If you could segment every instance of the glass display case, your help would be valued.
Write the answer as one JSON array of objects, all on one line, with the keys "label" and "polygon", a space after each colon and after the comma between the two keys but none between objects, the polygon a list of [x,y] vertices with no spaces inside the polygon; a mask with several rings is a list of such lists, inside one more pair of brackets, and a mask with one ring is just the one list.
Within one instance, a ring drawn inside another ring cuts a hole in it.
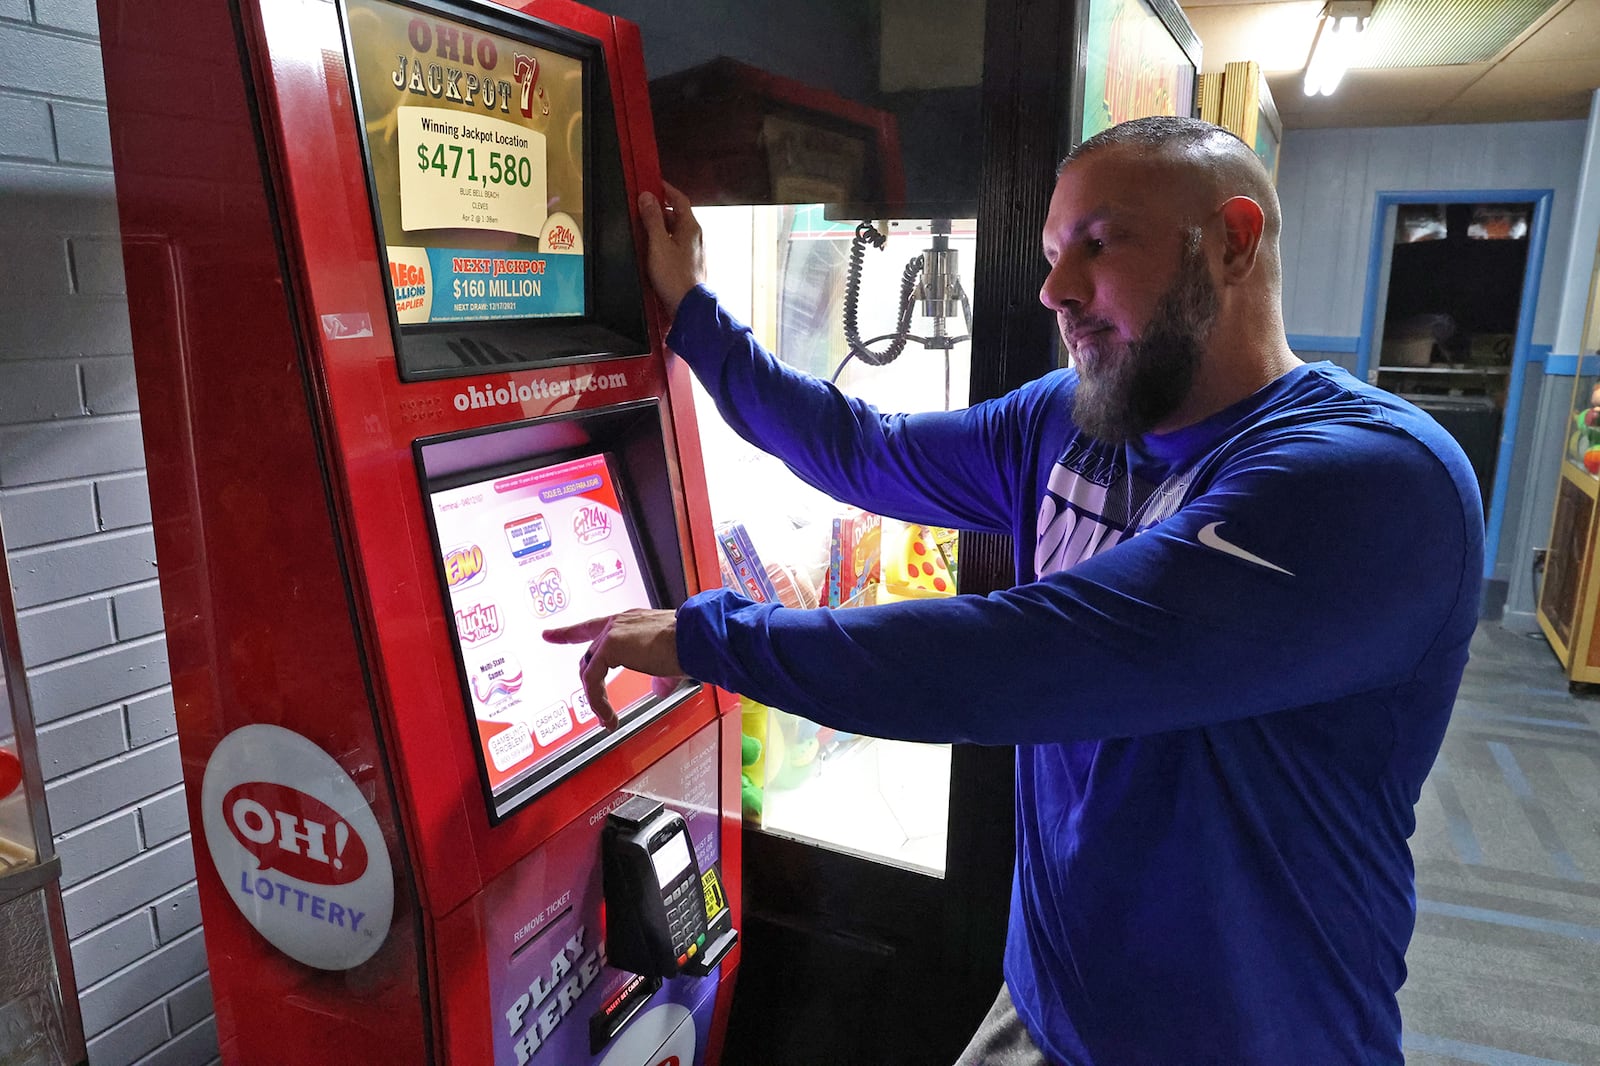
[{"label": "glass display case", "polygon": [[10,584],[0,534],[0,1066],[54,1066],[84,1062],[86,1057],[59,888],[60,864],[53,851],[23,669]]},{"label": "glass display case", "polygon": [[1596,522],[1597,501],[1600,497],[1600,254],[1598,250],[1568,410],[1550,538],[1536,612],[1539,624],[1565,668],[1570,682],[1589,684],[1600,683],[1600,635],[1596,623],[1600,584],[1596,570],[1600,563],[1600,523]]},{"label": "glass display case", "polygon": [[[700,208],[712,288],[725,308],[752,328],[758,341],[784,361],[890,413],[966,407],[975,222],[946,219],[878,222],[865,234],[855,221],[830,220],[821,205]],[[954,531],[911,525],[855,510],[803,483],[780,462],[737,438],[698,386],[696,394],[710,496],[726,583],[749,596],[799,607],[829,606],[842,610],[899,599],[954,595],[959,568]],[[746,817],[766,832],[936,876],[945,874],[951,755],[949,746],[915,744],[844,734],[746,699],[743,706],[747,750]],[[937,669],[938,650],[932,638],[912,668]],[[915,299],[909,318],[901,313],[909,296]]]}]

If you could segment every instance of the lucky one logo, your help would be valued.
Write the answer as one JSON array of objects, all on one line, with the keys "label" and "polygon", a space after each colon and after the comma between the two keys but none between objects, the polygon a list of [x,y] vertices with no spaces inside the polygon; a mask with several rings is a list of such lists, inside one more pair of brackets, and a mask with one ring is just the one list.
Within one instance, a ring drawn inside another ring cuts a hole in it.
[{"label": "lucky one logo", "polygon": [[597,505],[586,505],[578,509],[573,515],[572,524],[573,533],[580,543],[589,544],[603,540],[610,536],[612,519],[610,512]]},{"label": "lucky one logo", "polygon": [[469,607],[455,610],[456,624],[462,641],[469,646],[483,643],[499,636],[502,630],[499,608],[493,604],[474,604]]}]

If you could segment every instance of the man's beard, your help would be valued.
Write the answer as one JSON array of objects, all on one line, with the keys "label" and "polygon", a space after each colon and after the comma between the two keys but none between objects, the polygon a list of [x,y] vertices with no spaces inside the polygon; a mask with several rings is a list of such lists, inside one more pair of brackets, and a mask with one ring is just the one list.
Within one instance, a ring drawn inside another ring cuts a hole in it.
[{"label": "man's beard", "polygon": [[1081,430],[1113,445],[1130,441],[1153,429],[1176,411],[1192,390],[1206,340],[1218,310],[1217,293],[1200,254],[1201,234],[1197,227],[1188,233],[1178,278],[1162,297],[1142,335],[1134,341],[1094,353],[1086,360],[1079,361],[1079,383],[1074,397],[1073,420]]}]

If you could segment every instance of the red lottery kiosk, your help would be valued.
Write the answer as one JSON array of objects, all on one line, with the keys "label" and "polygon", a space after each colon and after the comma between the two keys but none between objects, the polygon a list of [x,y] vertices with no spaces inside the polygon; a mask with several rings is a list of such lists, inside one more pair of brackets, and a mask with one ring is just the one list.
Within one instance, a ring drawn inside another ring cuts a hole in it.
[{"label": "red lottery kiosk", "polygon": [[660,184],[639,35],[632,25],[560,0],[501,6],[464,0],[189,0],[161,5],[101,0],[100,13],[130,308],[173,683],[219,1036],[225,1063],[413,1063],[700,1066],[718,1061],[739,952],[739,720],[726,696],[688,681],[660,694],[641,676],[618,671],[607,685],[622,725],[604,731],[580,692],[577,647],[543,643],[541,629],[638,606],[669,606],[719,581],[686,369],[663,349],[661,312],[645,294],[636,195]]}]

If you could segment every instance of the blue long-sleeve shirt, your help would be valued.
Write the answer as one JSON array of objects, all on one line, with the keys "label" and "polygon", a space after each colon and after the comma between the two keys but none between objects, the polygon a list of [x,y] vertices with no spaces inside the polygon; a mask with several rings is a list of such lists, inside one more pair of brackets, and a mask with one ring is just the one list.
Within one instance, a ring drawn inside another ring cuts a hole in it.
[{"label": "blue long-sleeve shirt", "polygon": [[[1442,739],[1478,613],[1483,527],[1475,476],[1456,443],[1423,412],[1326,364],[1301,366],[1203,423],[1116,448],[1084,436],[1070,420],[1076,372],[1055,371],[1004,397],[957,412],[887,416],[775,361],[700,288],[681,304],[668,344],[691,364],[733,429],[827,493],[890,517],[1013,535],[1020,584],[1002,592],[837,611],[784,609],[716,590],[693,597],[677,612],[679,661],[691,675],[844,730],[911,740],[1017,744],[1017,850],[1004,973],[1018,1011],[1040,1047],[1062,1063],[1333,1063],[1401,1061],[1397,992],[1414,923],[1413,808]],[[909,647],[938,647],[939,672],[905,670]]]}]

